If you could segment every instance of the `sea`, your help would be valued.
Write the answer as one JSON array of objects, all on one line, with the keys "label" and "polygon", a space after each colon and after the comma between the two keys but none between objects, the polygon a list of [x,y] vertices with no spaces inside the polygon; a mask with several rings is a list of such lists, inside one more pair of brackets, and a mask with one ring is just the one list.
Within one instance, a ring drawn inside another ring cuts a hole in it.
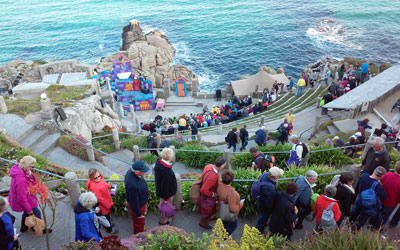
[{"label": "sea", "polygon": [[51,58],[55,60],[72,59],[91,64],[99,63],[100,58],[118,51],[121,45],[121,29],[132,19],[139,20],[145,32],[159,30],[166,35],[177,51],[173,63],[178,63],[188,66],[198,75],[201,89],[210,91],[219,88],[243,75],[255,74],[261,66],[266,65],[273,68],[283,67],[287,75],[297,78],[308,64],[325,57],[342,58],[346,56],[371,60],[376,63],[398,63],[400,59],[400,0],[338,0],[334,1],[320,0],[307,1],[301,0],[204,0],[200,1],[180,0],[170,1],[156,0],[26,0],[0,0],[0,66],[16,59],[29,60],[39,59],[44,60]]}]

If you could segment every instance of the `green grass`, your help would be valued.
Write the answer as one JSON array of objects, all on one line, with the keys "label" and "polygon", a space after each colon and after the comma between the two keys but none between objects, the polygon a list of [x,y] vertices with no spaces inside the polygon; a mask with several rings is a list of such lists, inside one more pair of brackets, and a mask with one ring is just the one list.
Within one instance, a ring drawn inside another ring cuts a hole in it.
[{"label": "green grass", "polygon": [[67,102],[77,100],[79,100],[83,98],[83,94],[91,87],[67,87],[63,85],[50,85],[44,92],[48,95],[47,96],[53,103],[58,102]]},{"label": "green grass", "polygon": [[7,113],[11,114],[15,114],[21,116],[25,116],[28,114],[40,111],[41,109],[41,107],[39,103],[31,103],[11,102],[6,102],[7,109]]}]

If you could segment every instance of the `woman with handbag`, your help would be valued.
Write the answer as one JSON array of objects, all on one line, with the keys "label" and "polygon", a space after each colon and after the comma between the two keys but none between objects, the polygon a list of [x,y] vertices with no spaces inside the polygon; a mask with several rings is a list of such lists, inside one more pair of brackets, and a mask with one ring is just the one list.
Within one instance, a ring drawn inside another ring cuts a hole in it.
[{"label": "woman with handbag", "polygon": [[[11,207],[13,211],[18,212],[23,212],[20,231],[21,233],[25,232],[29,229],[25,224],[26,217],[34,215],[41,219],[41,213],[38,207],[37,198],[31,194],[27,191],[30,184],[34,185],[37,181],[36,178],[32,172],[32,168],[33,168],[36,162],[35,158],[31,156],[24,156],[19,162],[19,164],[14,165],[10,170],[11,182],[9,194],[9,202]],[[46,229],[51,233],[53,231],[50,229]]]},{"label": "woman with handbag", "polygon": [[167,216],[173,214],[172,210],[173,206],[171,205],[173,196],[177,193],[177,184],[175,174],[172,168],[172,162],[174,155],[172,149],[168,148],[164,148],[161,153],[162,159],[158,159],[155,165],[154,170],[156,191],[156,195],[160,198],[160,202],[159,206],[160,212],[160,216],[159,225],[168,225],[172,224],[172,220],[170,223]]},{"label": "woman with handbag", "polygon": [[233,181],[234,177],[234,173],[230,170],[226,170],[226,171],[222,173],[222,183],[219,184],[217,190],[217,194],[219,201],[219,210],[218,214],[223,222],[225,228],[229,235],[230,235],[234,232],[238,225],[238,221],[237,217],[239,212],[243,206],[244,202],[240,200],[240,195],[231,185]]}]

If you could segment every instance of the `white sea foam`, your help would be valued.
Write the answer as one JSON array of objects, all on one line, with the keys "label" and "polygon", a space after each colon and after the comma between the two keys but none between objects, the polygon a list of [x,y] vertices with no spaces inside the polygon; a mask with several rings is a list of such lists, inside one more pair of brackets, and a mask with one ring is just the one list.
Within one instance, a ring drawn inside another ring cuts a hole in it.
[{"label": "white sea foam", "polygon": [[99,50],[102,51],[104,50],[104,44],[102,43],[101,42],[98,46]]},{"label": "white sea foam", "polygon": [[145,35],[146,34],[150,32],[157,31],[158,31],[162,33],[164,36],[167,32],[167,30],[162,28],[157,28],[159,27],[149,25],[147,24],[143,24],[141,23],[140,25]]},{"label": "white sea foam", "polygon": [[318,47],[322,48],[327,46],[331,43],[343,46],[349,47],[356,50],[362,50],[363,48],[362,44],[357,44],[351,41],[356,37],[360,37],[363,33],[361,31],[351,30],[345,27],[333,20],[328,19],[324,19],[315,25],[308,28],[306,32],[309,37],[315,42]]},{"label": "white sea foam", "polygon": [[174,63],[178,63],[189,62],[194,58],[191,54],[191,50],[190,49],[185,42],[179,42],[175,43],[172,43],[172,45],[175,49],[175,56],[173,62]]}]

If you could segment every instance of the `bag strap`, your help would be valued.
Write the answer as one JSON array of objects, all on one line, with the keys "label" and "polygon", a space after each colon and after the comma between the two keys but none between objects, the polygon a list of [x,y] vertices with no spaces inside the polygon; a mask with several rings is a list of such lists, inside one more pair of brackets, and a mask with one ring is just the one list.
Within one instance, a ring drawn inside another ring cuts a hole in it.
[{"label": "bag strap", "polygon": [[228,204],[229,204],[232,192],[234,191],[232,190],[230,190],[228,197]]},{"label": "bag strap", "polygon": [[375,192],[375,187],[377,186],[378,182],[379,181],[375,181],[372,185],[371,187]]},{"label": "bag strap", "polygon": [[330,210],[332,210],[333,204],[334,206],[335,202],[332,202],[328,208]]}]

